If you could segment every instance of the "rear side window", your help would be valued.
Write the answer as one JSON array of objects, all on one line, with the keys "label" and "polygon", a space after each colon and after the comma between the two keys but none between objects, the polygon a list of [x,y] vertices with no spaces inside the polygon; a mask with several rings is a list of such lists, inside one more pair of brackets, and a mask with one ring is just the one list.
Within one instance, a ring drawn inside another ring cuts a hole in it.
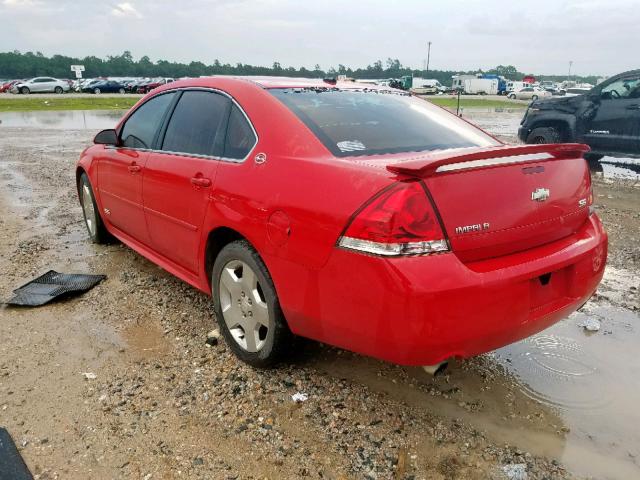
[{"label": "rear side window", "polygon": [[127,120],[121,133],[122,144],[126,147],[147,149],[152,147],[153,141],[165,113],[167,109],[174,97],[175,93],[173,92],[154,97],[146,102],[135,111]]},{"label": "rear side window", "polygon": [[217,135],[228,111],[229,100],[222,95],[213,92],[199,91],[187,91],[182,94],[168,124],[162,147],[164,151],[203,155],[214,155]]},{"label": "rear side window", "polygon": [[229,120],[225,142],[223,157],[233,159],[244,159],[249,153],[256,143],[257,139],[251,126],[244,115],[236,105],[232,105]]},{"label": "rear side window", "polygon": [[271,93],[293,111],[335,156],[371,155],[391,153],[424,151],[457,148],[498,145],[496,140],[452,114],[423,100],[393,91],[362,90],[319,88],[305,89],[272,89]]}]

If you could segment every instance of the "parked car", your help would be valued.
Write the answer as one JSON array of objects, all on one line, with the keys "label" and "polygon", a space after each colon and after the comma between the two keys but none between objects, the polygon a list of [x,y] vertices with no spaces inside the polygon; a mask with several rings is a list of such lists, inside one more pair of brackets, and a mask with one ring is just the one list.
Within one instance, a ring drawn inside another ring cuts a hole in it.
[{"label": "parked car", "polygon": [[589,145],[592,151],[586,156],[590,161],[597,161],[605,155],[619,155],[636,156],[640,155],[640,69],[613,76],[585,93],[578,95],[561,98],[547,99],[531,103],[521,123],[518,135],[523,142],[533,143],[581,142]]},{"label": "parked car", "polygon": [[137,86],[136,92],[139,93],[145,94],[158,87],[174,81],[174,79],[170,78],[162,78],[160,79],[156,79]]},{"label": "parked car", "polygon": [[602,277],[607,254],[607,235],[591,206],[590,174],[582,155],[589,148],[581,144],[508,146],[451,113],[404,92],[373,86],[363,90],[357,83],[299,79],[210,77],[180,81],[159,87],[139,101],[113,129],[101,131],[81,155],[76,170],[77,187],[89,235],[97,244],[115,237],[186,282],[213,296],[216,320],[233,353],[252,366],[266,367],[285,355],[295,334],[400,364],[433,365],[452,357],[470,357],[527,337],[566,317],[590,299]]},{"label": "parked car", "polygon": [[14,85],[22,81],[23,80],[10,80],[5,82],[0,85],[0,93],[2,93],[9,92],[13,86]]},{"label": "parked car", "polygon": [[66,81],[57,79],[50,77],[38,77],[18,82],[13,85],[10,91],[14,93],[28,94],[33,93],[56,93],[61,94],[70,90],[69,84]]},{"label": "parked car", "polygon": [[93,82],[82,88],[82,92],[98,94],[103,93],[119,93],[124,94],[125,90],[124,86],[120,83],[115,81],[109,80],[100,80],[102,81]]},{"label": "parked car", "polygon": [[132,81],[125,84],[125,88],[127,92],[132,93],[137,93],[137,91],[138,87],[150,81],[149,79],[137,79]]},{"label": "parked car", "polygon": [[526,87],[520,90],[511,92],[507,95],[509,99],[530,100],[536,100],[540,98],[551,97],[552,93],[538,87]]}]

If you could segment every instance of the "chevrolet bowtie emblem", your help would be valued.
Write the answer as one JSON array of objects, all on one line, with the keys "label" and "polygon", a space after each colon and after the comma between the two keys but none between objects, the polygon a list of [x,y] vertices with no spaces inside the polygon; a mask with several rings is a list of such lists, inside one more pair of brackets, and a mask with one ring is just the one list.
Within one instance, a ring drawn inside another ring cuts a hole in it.
[{"label": "chevrolet bowtie emblem", "polygon": [[543,188],[539,188],[537,189],[531,193],[531,200],[534,201],[542,202],[548,199],[550,195],[550,193],[549,189]]}]

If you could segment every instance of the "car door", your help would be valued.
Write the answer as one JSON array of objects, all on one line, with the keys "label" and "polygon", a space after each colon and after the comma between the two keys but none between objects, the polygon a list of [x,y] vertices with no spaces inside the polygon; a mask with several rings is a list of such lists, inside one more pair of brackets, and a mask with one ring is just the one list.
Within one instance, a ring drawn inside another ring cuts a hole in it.
[{"label": "car door", "polygon": [[220,154],[223,148],[224,136],[231,100],[221,93],[203,89],[183,90],[166,124],[158,151],[152,152],[148,160],[143,183],[143,198],[145,215],[152,245],[155,250],[176,264],[193,273],[199,273],[198,253],[202,236],[202,226],[210,198]]},{"label": "car door", "polygon": [[38,93],[43,91],[44,82],[44,78],[39,77],[31,80],[27,85],[31,92]]},{"label": "car door", "polygon": [[142,180],[145,174],[145,168],[150,150],[155,146],[160,128],[176,94],[172,92],[153,97],[140,106],[128,117],[119,131],[120,146],[114,147],[106,147],[101,155],[97,155],[98,189],[105,219],[115,227],[142,244],[149,245],[149,237],[142,204]]},{"label": "car door", "polygon": [[524,88],[518,93],[518,97],[521,99],[526,100],[530,100],[532,96],[533,92],[533,88]]},{"label": "car door", "polygon": [[595,114],[585,128],[585,138],[588,144],[595,150],[610,152],[637,153],[640,148],[640,75],[635,74],[614,80],[595,91],[592,100],[595,104]]}]

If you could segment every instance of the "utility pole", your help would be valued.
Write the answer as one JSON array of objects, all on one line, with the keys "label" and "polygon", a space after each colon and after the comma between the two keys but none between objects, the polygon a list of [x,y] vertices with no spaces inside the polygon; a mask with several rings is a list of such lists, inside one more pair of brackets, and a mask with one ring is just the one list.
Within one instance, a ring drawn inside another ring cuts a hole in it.
[{"label": "utility pole", "polygon": [[569,61],[568,80],[570,78],[571,74],[571,70],[573,62],[574,61]]},{"label": "utility pole", "polygon": [[426,75],[424,76],[428,76],[429,69],[430,53],[431,46],[432,42],[430,41],[428,41],[428,52],[426,64]]}]

